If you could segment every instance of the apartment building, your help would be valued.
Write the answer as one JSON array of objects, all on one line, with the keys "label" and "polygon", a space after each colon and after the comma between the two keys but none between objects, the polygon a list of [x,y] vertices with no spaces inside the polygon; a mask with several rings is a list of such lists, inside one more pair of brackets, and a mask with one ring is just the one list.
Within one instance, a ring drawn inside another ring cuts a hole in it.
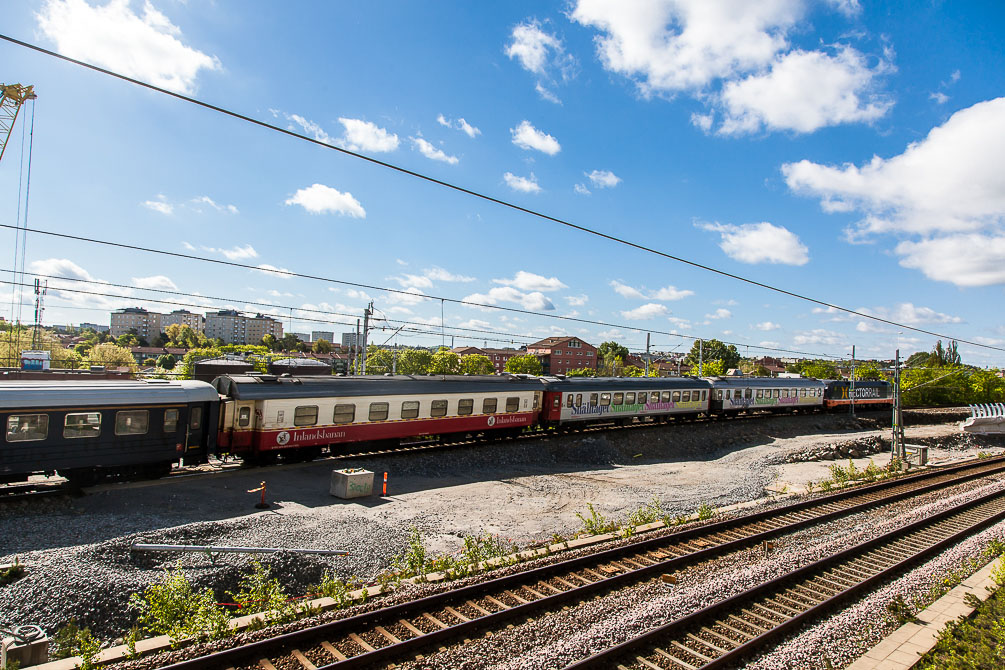
[{"label": "apartment building", "polygon": [[281,321],[257,313],[254,317],[245,316],[235,310],[221,310],[217,312],[207,312],[205,319],[205,333],[208,338],[213,339],[219,338],[226,344],[257,344],[266,335],[271,335],[278,339],[283,337],[283,327]]}]

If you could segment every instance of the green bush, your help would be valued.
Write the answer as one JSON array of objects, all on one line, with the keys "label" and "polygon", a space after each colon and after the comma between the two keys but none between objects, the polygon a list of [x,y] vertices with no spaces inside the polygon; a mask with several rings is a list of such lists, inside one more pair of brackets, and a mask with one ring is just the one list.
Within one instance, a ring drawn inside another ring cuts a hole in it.
[{"label": "green bush", "polygon": [[595,509],[591,502],[587,504],[589,516],[585,516],[577,511],[576,516],[582,521],[584,532],[590,535],[597,535],[611,532],[617,529],[618,524],[608,519]]},{"label": "green bush", "polygon": [[699,520],[705,520],[710,519],[716,515],[717,513],[716,509],[710,505],[706,503],[702,503],[699,507],[697,511],[697,515]]},{"label": "green bush", "polygon": [[262,565],[259,561],[255,560],[252,564],[252,571],[243,577],[239,583],[239,590],[228,594],[240,607],[239,615],[243,616],[254,613],[265,612],[264,623],[270,624],[290,620],[296,616],[296,609],[276,578],[272,578],[270,569]]},{"label": "green bush", "polygon": [[89,628],[80,628],[77,624],[75,618],[71,620],[57,632],[53,639],[55,649],[52,655],[57,659],[61,659],[79,656],[82,660],[77,667],[81,670],[91,670],[96,667],[94,660],[100,649],[100,643],[91,633]]},{"label": "green bush", "polygon": [[167,635],[175,642],[191,637],[199,640],[223,638],[231,633],[228,624],[229,616],[226,610],[218,605],[211,588],[196,591],[185,575],[179,563],[174,570],[166,570],[162,582],[147,587],[143,594],[132,594],[129,605],[139,612],[139,625],[150,635]]}]

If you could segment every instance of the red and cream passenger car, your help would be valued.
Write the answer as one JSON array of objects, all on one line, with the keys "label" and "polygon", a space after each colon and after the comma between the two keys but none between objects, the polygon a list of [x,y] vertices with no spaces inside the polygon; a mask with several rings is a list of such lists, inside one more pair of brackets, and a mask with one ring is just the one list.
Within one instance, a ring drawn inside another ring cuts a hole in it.
[{"label": "red and cream passenger car", "polygon": [[219,377],[212,383],[222,398],[217,452],[236,454],[247,460],[268,462],[280,454],[289,459],[313,458],[327,448],[337,452],[339,445],[363,442],[377,443],[384,448],[404,440],[460,433],[484,434],[518,430],[537,423],[544,386],[541,379],[510,376],[410,376],[298,377],[257,375]]}]

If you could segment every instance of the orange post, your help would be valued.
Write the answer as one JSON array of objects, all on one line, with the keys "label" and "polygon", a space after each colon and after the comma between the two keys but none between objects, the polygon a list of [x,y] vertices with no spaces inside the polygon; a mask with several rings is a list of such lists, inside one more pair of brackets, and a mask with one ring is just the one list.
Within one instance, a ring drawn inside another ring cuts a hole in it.
[{"label": "orange post", "polygon": [[387,489],[388,473],[385,471],[383,474],[383,483],[382,496],[386,497],[387,495]]},{"label": "orange post", "polygon": [[255,505],[256,508],[261,509],[268,509],[269,506],[265,499],[266,495],[266,482],[262,481],[259,487],[254,489],[248,490],[249,493],[256,492],[261,492],[261,497],[260,502]]}]

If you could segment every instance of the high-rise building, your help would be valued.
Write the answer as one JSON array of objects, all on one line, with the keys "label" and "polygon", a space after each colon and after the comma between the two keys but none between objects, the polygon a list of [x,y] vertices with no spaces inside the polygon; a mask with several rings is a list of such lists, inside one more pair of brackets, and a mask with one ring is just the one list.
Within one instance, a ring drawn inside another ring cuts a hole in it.
[{"label": "high-rise building", "polygon": [[137,307],[131,307],[113,311],[110,316],[110,327],[109,332],[111,336],[117,338],[133,330],[141,338],[147,340],[157,336],[161,332],[161,314],[154,312],[149,312],[145,309]]},{"label": "high-rise building", "polygon": [[357,339],[362,339],[357,332],[343,332],[341,336],[342,340],[341,343],[343,347],[354,348],[357,344]]},{"label": "high-rise building", "polygon": [[162,331],[166,330],[167,326],[175,324],[188,326],[197,332],[201,332],[204,330],[205,318],[199,314],[192,313],[186,310],[175,310],[167,314],[161,315],[161,325]]},{"label": "high-rise building", "polygon": [[207,312],[205,319],[205,333],[208,338],[213,339],[219,338],[226,344],[257,344],[267,334],[279,339],[283,337],[283,329],[282,322],[258,313],[253,317],[245,316],[234,310],[221,310],[217,312]]},{"label": "high-rise building", "polygon": [[334,341],[334,331],[312,331],[310,341],[313,342],[323,339],[331,343]]}]

